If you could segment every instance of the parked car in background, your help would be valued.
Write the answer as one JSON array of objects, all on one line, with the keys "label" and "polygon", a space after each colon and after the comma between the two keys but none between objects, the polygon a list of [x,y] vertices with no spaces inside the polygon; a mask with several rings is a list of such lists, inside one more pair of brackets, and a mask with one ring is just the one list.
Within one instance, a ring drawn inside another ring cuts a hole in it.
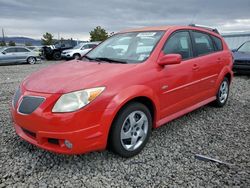
[{"label": "parked car in background", "polygon": [[50,60],[59,60],[61,59],[61,55],[62,51],[67,49],[71,49],[77,45],[76,41],[71,40],[67,40],[65,41],[61,41],[55,44],[56,45],[43,46],[42,49],[42,55],[45,59]]},{"label": "parked car in background", "polygon": [[168,122],[209,103],[222,108],[228,100],[230,84],[233,78],[232,67],[232,54],[224,40],[219,34],[210,30],[198,27],[182,26],[162,26],[129,30],[118,33],[107,39],[80,59],[49,67],[32,74],[21,83],[14,96],[11,109],[15,130],[20,137],[34,145],[54,152],[68,154],[77,154],[109,148],[116,153],[124,157],[131,157],[139,153],[149,140],[152,128],[157,128],[164,125]]},{"label": "parked car in background", "polygon": [[36,62],[41,60],[39,53],[31,50],[25,47],[5,47],[0,49],[0,64],[17,63],[22,63],[26,62],[30,64],[35,64]]},{"label": "parked car in background", "polygon": [[85,43],[81,43],[76,46],[72,49],[64,50],[61,55],[63,57],[61,58],[68,59],[78,59],[82,56],[84,55],[92,49],[96,47],[100,42],[87,42]]},{"label": "parked car in background", "polygon": [[250,73],[250,41],[248,41],[244,43],[238,48],[239,49],[233,50],[234,61],[233,68],[234,72],[243,73]]}]

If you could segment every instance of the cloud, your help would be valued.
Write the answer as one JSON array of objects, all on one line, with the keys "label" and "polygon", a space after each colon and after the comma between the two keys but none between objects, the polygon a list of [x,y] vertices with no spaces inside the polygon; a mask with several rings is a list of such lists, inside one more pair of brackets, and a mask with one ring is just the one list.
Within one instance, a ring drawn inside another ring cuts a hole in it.
[{"label": "cloud", "polygon": [[102,26],[110,32],[116,32],[125,29],[145,26],[164,25],[186,25],[192,22],[200,24],[218,27],[222,32],[237,31],[245,30],[250,31],[250,4],[249,0],[243,0],[239,1],[231,0],[190,0],[186,1],[162,0],[110,0],[93,0],[89,1],[77,0],[72,1],[60,0],[45,0],[41,1],[25,0],[20,1],[16,0],[0,0],[0,27],[4,28],[8,36],[30,36],[36,38],[41,38],[42,34],[46,32],[52,32],[56,38],[59,32],[61,37],[68,38],[89,39],[89,31],[98,25]]}]

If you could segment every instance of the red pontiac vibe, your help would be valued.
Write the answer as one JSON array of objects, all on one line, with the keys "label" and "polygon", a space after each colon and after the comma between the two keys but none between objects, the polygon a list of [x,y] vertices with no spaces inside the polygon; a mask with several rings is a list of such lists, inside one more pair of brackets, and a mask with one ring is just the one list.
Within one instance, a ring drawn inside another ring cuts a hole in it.
[{"label": "red pontiac vibe", "polygon": [[209,103],[213,103],[216,107],[223,107],[227,101],[229,93],[229,87],[233,76],[232,69],[232,55],[222,37],[214,30],[207,28],[195,26],[164,26],[130,30],[118,33],[108,39],[80,59],[48,67],[32,74],[21,83],[13,98],[12,113],[15,129],[18,135],[25,140],[41,148],[59,153],[70,154],[79,154],[99,150],[103,150],[108,147],[113,151],[123,157],[131,157],[139,153],[144,147],[148,141],[152,128],[160,127],[170,121]]}]

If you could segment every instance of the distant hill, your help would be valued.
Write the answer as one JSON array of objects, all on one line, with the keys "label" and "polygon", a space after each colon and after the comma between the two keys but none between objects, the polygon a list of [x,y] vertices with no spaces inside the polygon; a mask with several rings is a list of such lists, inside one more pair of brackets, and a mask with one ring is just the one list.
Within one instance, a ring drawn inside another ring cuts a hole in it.
[{"label": "distant hill", "polygon": [[[31,43],[33,47],[34,46],[42,46],[41,42],[42,41],[38,39],[34,39],[26,37],[5,37],[5,42],[8,43],[9,41],[13,41],[18,45],[24,45],[26,43]],[[88,42],[86,41],[78,41],[78,43],[83,42]],[[0,37],[0,41],[2,41],[2,37]],[[73,41],[75,41],[74,39]]]},{"label": "distant hill", "polygon": [[[33,45],[31,46],[40,46],[41,44],[41,40],[29,38],[27,37],[5,37],[5,42],[13,41],[17,44],[21,44],[30,43]],[[0,37],[0,41],[2,41],[2,37]]]}]

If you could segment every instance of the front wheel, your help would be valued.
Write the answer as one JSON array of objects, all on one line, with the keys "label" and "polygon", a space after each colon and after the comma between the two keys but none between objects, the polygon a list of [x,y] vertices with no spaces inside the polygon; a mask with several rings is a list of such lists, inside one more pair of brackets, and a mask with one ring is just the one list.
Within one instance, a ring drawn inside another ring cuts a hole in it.
[{"label": "front wheel", "polygon": [[225,77],[221,83],[216,96],[216,100],[213,103],[214,106],[219,107],[223,107],[226,103],[228,99],[229,93],[229,82],[228,78]]},{"label": "front wheel", "polygon": [[109,139],[109,143],[112,150],[116,153],[123,157],[131,157],[139,153],[144,147],[148,141],[149,137],[151,133],[152,125],[152,118],[149,109],[144,105],[140,103],[134,103],[129,104],[122,109],[118,114],[112,126]]}]

